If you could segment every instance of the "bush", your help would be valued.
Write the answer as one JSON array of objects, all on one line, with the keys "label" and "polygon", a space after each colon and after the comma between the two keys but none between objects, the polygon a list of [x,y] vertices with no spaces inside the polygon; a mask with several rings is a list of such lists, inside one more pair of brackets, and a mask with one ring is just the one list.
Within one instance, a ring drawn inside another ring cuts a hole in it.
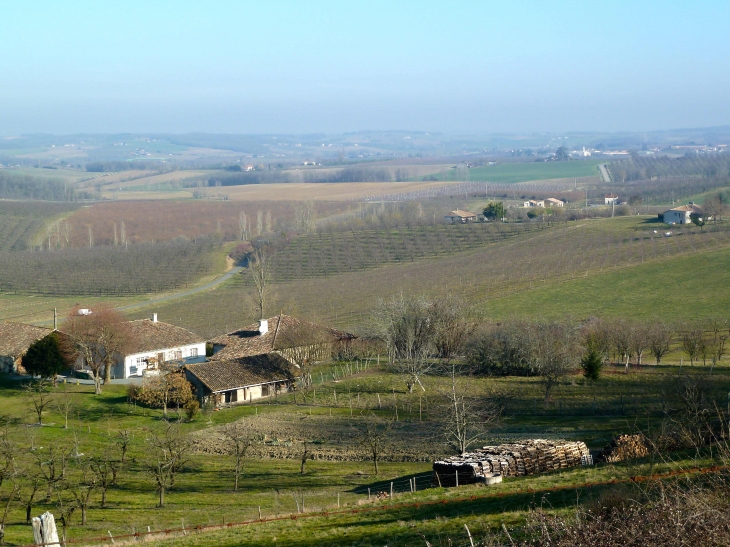
[{"label": "bush", "polygon": [[184,406],[184,408],[188,421],[194,420],[198,413],[200,409],[200,405],[197,399],[190,399]]}]

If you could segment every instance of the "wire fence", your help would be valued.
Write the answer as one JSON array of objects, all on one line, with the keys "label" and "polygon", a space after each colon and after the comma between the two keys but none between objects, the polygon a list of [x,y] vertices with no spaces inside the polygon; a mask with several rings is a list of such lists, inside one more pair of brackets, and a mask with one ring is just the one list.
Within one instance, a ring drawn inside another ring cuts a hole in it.
[{"label": "wire fence", "polygon": [[[293,521],[310,518],[351,515],[384,511],[389,512],[411,509],[446,507],[458,504],[504,498],[508,496],[533,495],[629,483],[639,483],[657,480],[662,480],[685,475],[716,473],[730,470],[730,466],[717,465],[673,470],[668,472],[632,476],[621,479],[614,479],[568,484],[545,488],[533,488],[529,487],[518,490],[502,491],[498,488],[492,489],[483,494],[474,494],[464,497],[402,503],[377,504],[382,498],[371,499],[371,506],[360,505],[347,508],[337,507],[330,510],[305,511],[265,517],[260,510],[258,518],[248,520],[227,522],[224,516],[221,523],[211,524],[186,525],[183,520],[180,527],[168,528],[152,531],[148,526],[148,531],[114,535],[110,531],[104,536],[61,540],[57,543],[27,544],[18,547],[55,547],[71,545],[112,544],[128,542],[133,543],[146,539],[160,539],[183,536],[195,533],[203,533],[241,527],[260,525],[272,522]],[[396,483],[402,488],[404,482],[413,485],[415,477],[393,481],[393,494],[384,499],[391,502],[399,492],[395,488]],[[417,493],[419,484],[416,479],[415,489],[402,490],[407,493]],[[424,482],[422,477],[420,485]]]}]

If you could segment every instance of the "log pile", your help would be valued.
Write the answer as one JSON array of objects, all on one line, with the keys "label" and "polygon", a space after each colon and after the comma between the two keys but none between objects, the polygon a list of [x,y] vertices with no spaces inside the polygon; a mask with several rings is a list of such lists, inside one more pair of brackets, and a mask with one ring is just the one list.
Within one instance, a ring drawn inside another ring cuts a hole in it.
[{"label": "log pile", "polygon": [[486,446],[468,453],[443,459],[434,462],[432,482],[434,486],[453,486],[481,482],[492,482],[488,479],[497,475],[504,476],[515,476],[528,475],[580,465],[589,460],[589,451],[584,442],[542,440],[542,438],[497,446]]},{"label": "log pile", "polygon": [[610,463],[614,463],[647,456],[649,451],[646,441],[641,433],[631,435],[621,435],[613,440],[603,451],[601,455],[601,460]]}]

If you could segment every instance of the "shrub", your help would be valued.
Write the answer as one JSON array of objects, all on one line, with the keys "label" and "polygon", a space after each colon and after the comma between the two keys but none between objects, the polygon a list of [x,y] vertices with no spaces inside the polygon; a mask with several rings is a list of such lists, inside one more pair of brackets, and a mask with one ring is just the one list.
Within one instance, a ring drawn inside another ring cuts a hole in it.
[{"label": "shrub", "polygon": [[198,413],[200,409],[200,405],[197,399],[192,399],[185,403],[184,408],[188,421],[194,420]]}]

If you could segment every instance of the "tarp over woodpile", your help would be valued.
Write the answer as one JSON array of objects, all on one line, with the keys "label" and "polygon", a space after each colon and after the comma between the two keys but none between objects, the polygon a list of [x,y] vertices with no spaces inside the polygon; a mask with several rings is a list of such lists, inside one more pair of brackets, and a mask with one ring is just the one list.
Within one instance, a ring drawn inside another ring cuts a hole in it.
[{"label": "tarp over woodpile", "polygon": [[575,441],[533,439],[511,444],[503,444],[496,446],[487,446],[459,456],[454,456],[433,462],[433,485],[456,486],[458,472],[458,484],[480,483],[493,474],[504,476],[516,476],[527,475],[580,465],[589,460],[590,453],[585,443],[581,441]]}]

